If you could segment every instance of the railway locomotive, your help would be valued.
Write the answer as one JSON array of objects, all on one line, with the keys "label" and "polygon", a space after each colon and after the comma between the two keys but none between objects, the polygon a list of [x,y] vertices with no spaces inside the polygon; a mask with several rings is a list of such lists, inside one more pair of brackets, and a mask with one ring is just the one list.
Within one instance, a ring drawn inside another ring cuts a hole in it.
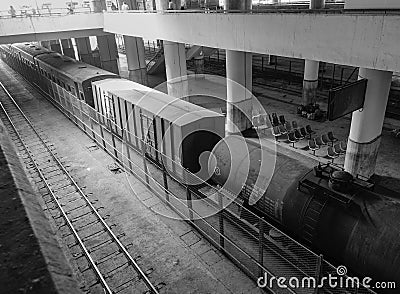
[{"label": "railway locomotive", "polygon": [[[354,177],[340,169],[330,165],[321,166],[314,160],[305,156],[291,156],[291,151],[279,146],[275,148],[259,140],[231,135],[224,138],[224,117],[184,101],[175,100],[167,95],[94,67],[31,44],[0,46],[1,56],[9,65],[35,83],[49,95],[53,94],[50,80],[72,93],[103,115],[102,123],[113,131],[115,135],[123,137],[123,129],[129,128],[134,136],[128,139],[129,143],[138,147],[137,138],[145,139],[150,147],[146,149],[147,155],[157,164],[165,164],[159,160],[163,154],[195,174],[199,170],[198,157],[205,151],[211,151],[209,167],[212,181],[233,191],[251,189],[261,193],[254,203],[242,193],[246,205],[257,214],[267,218],[273,224],[308,247],[339,263],[345,264],[360,276],[369,276],[379,281],[395,281],[400,286],[400,195],[380,186]],[[229,146],[243,144],[247,147],[230,154]],[[177,172],[177,166],[166,163],[171,173]],[[266,184],[264,189],[255,181],[260,177]],[[167,127],[173,129],[164,141]],[[247,171],[243,164],[248,159],[250,167]],[[247,172],[244,180],[237,178],[243,172]],[[187,119],[177,121],[176,118],[183,116]],[[262,157],[268,161],[260,164]],[[140,99],[136,97],[145,97],[149,99]],[[128,112],[134,115],[127,117]],[[214,173],[217,167],[219,172]]]}]

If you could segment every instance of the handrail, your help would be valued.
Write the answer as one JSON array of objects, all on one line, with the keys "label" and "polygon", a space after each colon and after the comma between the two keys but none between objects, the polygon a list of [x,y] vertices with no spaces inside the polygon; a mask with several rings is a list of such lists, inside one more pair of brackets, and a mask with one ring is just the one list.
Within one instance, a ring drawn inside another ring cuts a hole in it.
[{"label": "handrail", "polygon": [[102,12],[97,12],[93,11],[89,8],[83,8],[75,9],[72,13],[66,8],[55,8],[50,10],[44,9],[36,10],[35,14],[28,10],[19,9],[16,15],[12,16],[9,11],[0,11],[0,18],[16,18],[37,17],[62,16],[79,14],[108,13],[106,14],[125,13],[130,13],[153,14],[157,13],[166,14],[214,14],[265,14],[278,13],[297,14],[301,13],[306,14],[325,14],[332,15],[330,14],[370,15],[400,15],[400,9],[376,8],[354,9],[334,8],[314,9],[304,8],[299,5],[293,5],[293,8],[287,8],[287,6],[281,5],[285,8],[278,6],[264,6],[263,4],[262,8],[258,7],[250,10],[235,10],[213,9],[206,10],[202,9],[170,10],[124,10],[110,11],[106,10]]},{"label": "handrail", "polygon": [[272,9],[263,9],[241,10],[226,10],[222,9],[210,10],[199,9],[176,10],[136,10],[114,11],[104,11],[108,14],[123,13],[130,13],[153,14],[157,13],[162,14],[194,14],[192,13],[201,14],[258,14],[281,13],[291,13],[296,14],[300,13],[309,14],[353,14],[357,15],[362,14],[376,14],[393,15],[400,14],[400,9],[375,8],[357,9],[332,8],[316,9],[295,9],[281,8],[277,7]]}]

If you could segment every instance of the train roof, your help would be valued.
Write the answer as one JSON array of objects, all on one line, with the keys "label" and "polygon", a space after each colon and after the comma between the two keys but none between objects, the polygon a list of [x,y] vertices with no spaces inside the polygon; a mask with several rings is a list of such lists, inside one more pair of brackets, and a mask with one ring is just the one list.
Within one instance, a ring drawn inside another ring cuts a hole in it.
[{"label": "train roof", "polygon": [[16,48],[24,52],[32,57],[35,57],[39,55],[44,54],[52,53],[52,51],[40,46],[30,43],[21,43],[19,44],[13,44],[12,47]]},{"label": "train roof", "polygon": [[191,103],[171,96],[140,84],[128,80],[122,79],[117,80],[113,79],[106,79],[100,81],[94,82],[93,85],[98,87],[102,90],[121,98],[139,107],[144,110],[157,115],[176,125],[182,126],[201,119],[214,117],[217,118],[224,119],[224,116],[216,112],[212,111]]},{"label": "train roof", "polygon": [[77,82],[82,83],[83,81],[90,80],[97,77],[103,76],[108,77],[112,77],[116,78],[120,76],[104,70],[94,66],[84,63],[58,53],[53,52],[48,54],[39,55],[36,59],[42,62],[56,70],[64,74],[73,80]]}]

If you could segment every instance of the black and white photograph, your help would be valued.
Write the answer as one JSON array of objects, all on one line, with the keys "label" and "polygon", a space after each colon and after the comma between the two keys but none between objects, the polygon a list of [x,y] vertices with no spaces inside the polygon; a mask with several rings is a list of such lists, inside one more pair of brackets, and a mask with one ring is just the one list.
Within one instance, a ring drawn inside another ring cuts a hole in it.
[{"label": "black and white photograph", "polygon": [[0,294],[361,294],[400,294],[400,0],[0,0]]}]

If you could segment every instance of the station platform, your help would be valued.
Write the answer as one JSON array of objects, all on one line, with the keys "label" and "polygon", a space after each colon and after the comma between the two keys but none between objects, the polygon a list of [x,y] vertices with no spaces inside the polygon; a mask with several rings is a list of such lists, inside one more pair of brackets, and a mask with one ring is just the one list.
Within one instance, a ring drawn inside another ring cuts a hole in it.
[{"label": "station platform", "polygon": [[[261,83],[253,83],[253,93],[269,114],[274,113],[285,116],[286,120],[291,121],[296,120],[299,126],[303,126],[310,125],[315,132],[313,138],[332,131],[337,140],[347,142],[351,120],[351,114],[334,121],[315,121],[307,119],[297,115],[297,108],[301,103],[301,96],[295,93],[289,93],[270,87],[263,86]],[[400,193],[400,171],[397,167],[400,166],[400,139],[392,136],[391,131],[400,127],[400,120],[389,118],[385,118],[379,155],[377,160],[375,180],[386,187]],[[224,112],[226,107],[224,101],[226,101],[226,83],[223,77],[215,75],[196,75],[192,72],[188,70],[189,80],[188,79],[189,90],[189,94],[197,93],[195,97],[191,98],[191,102],[219,112]],[[306,156],[321,162],[327,162],[332,161],[326,157],[327,153],[327,146],[317,150],[315,157],[308,148],[308,140],[304,139],[295,144],[295,149],[283,138],[276,143],[281,147],[291,149],[293,155]],[[149,75],[149,86],[166,93],[167,89],[164,76],[160,75]],[[120,53],[120,68],[121,76],[128,77],[125,55]],[[318,102],[322,110],[327,110],[326,97],[322,97]],[[340,166],[344,165],[344,155],[335,159],[334,163]],[[209,98],[214,96],[220,99]],[[203,92],[203,96],[198,94]]]}]

